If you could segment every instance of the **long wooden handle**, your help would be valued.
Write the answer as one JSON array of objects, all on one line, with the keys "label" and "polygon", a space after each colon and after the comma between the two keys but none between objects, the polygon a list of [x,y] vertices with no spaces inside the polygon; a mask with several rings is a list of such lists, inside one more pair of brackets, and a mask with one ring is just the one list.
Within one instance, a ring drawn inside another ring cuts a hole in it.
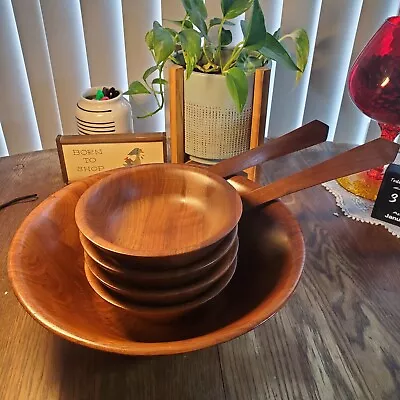
[{"label": "long wooden handle", "polygon": [[393,162],[399,150],[399,145],[384,139],[377,139],[370,142],[343,153],[326,161],[307,169],[276,181],[272,183],[248,193],[243,194],[242,198],[252,206],[258,206],[280,197],[338,178],[387,164]]},{"label": "long wooden handle", "polygon": [[329,127],[320,121],[316,120],[278,138],[269,141],[263,145],[226,160],[222,161],[215,165],[209,168],[213,172],[218,175],[226,178],[246,169],[255,166],[264,162],[270,160],[301,150],[326,141],[328,133]]}]

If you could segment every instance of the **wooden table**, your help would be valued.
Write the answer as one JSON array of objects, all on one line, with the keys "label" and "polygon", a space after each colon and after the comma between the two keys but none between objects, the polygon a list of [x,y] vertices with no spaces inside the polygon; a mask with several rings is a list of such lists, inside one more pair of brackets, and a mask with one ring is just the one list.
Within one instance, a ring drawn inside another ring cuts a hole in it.
[{"label": "wooden table", "polygon": [[[148,358],[125,357],[98,352],[67,342],[49,333],[25,313],[12,293],[6,272],[7,251],[14,232],[27,214],[36,206],[37,202],[16,205],[0,211],[1,268],[0,273],[0,399],[37,399],[41,400],[62,399],[171,399],[175,400],[196,399],[324,399],[372,399],[395,400],[400,399],[400,241],[383,228],[353,221],[343,216],[336,206],[332,196],[321,186],[284,198],[285,202],[299,220],[305,236],[307,252],[305,272],[295,293],[286,306],[274,317],[250,333],[228,343],[185,355]],[[0,203],[21,195],[38,193],[41,200],[63,186],[56,151],[44,151],[0,159]],[[265,182],[322,160],[344,147],[326,143],[316,148],[263,165],[261,180]]]}]

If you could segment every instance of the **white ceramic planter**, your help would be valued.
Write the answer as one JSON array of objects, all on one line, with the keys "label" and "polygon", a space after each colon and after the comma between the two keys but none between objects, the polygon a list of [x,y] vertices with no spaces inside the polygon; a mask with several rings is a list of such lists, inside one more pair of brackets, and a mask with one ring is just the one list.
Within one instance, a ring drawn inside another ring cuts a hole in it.
[{"label": "white ceramic planter", "polygon": [[191,159],[205,163],[213,163],[222,159],[226,159],[241,153],[250,147],[251,126],[254,79],[254,74],[248,76],[249,86],[249,94],[247,102],[242,113],[238,112],[228,90],[224,76],[200,73],[194,72],[186,82],[184,87],[185,139],[185,152],[190,155]]},{"label": "white ceramic planter", "polygon": [[77,133],[86,135],[95,134],[129,133],[133,132],[133,126],[132,111],[130,103],[124,98],[119,89],[120,95],[113,99],[101,101],[93,100],[88,100],[86,96],[95,96],[97,91],[103,87],[93,87],[84,92],[77,103],[76,114]]}]

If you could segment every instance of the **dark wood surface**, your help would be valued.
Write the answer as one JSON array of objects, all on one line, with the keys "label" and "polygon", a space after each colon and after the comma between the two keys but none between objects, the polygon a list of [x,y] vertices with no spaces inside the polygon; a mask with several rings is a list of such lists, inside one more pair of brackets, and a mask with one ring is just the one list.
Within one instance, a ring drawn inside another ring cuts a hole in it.
[{"label": "dark wood surface", "polygon": [[[223,345],[185,355],[145,358],[116,356],[84,348],[58,338],[45,330],[24,312],[11,291],[6,272],[6,260],[9,244],[16,229],[36,203],[17,204],[0,212],[1,269],[0,278],[0,399],[236,399],[373,399],[396,400],[400,397],[400,241],[383,228],[360,223],[344,217],[337,208],[332,195],[319,186],[286,197],[284,201],[297,216],[305,236],[307,252],[305,272],[295,293],[284,308],[266,323],[250,333]],[[0,203],[24,194],[37,193],[43,199],[63,185],[56,151],[46,151],[0,159]],[[287,156],[264,165],[259,179],[264,183],[323,160],[344,147],[324,144],[295,156]]]}]

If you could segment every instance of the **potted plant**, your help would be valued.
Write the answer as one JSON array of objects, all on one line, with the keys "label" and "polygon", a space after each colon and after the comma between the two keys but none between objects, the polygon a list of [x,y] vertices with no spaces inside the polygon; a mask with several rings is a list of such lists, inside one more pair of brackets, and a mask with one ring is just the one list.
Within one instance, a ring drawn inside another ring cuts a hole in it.
[{"label": "potted plant", "polygon": [[[258,0],[221,0],[222,18],[208,18],[207,10],[203,0],[180,0],[187,14],[182,21],[174,21],[179,28],[173,29],[161,26],[158,22],[154,22],[153,29],[146,34],[145,40],[154,60],[154,65],[144,72],[142,81],[132,81],[125,95],[154,95],[158,105],[157,109],[138,118],[143,118],[153,115],[163,108],[167,82],[162,74],[168,61],[183,66],[186,70],[186,78],[184,91],[185,113],[185,151],[194,158],[213,160],[228,158],[240,153],[249,148],[251,126],[252,98],[249,94],[253,89],[255,70],[260,67],[267,66],[271,59],[297,72],[297,81],[301,76],[307,64],[309,49],[309,42],[307,34],[302,28],[281,37],[280,30],[272,34],[267,32],[263,14]],[[244,39],[231,48],[232,34],[228,27],[233,25],[232,20],[252,8],[249,21],[240,21]],[[287,39],[293,40],[296,48],[296,62],[282,44]]]}]

